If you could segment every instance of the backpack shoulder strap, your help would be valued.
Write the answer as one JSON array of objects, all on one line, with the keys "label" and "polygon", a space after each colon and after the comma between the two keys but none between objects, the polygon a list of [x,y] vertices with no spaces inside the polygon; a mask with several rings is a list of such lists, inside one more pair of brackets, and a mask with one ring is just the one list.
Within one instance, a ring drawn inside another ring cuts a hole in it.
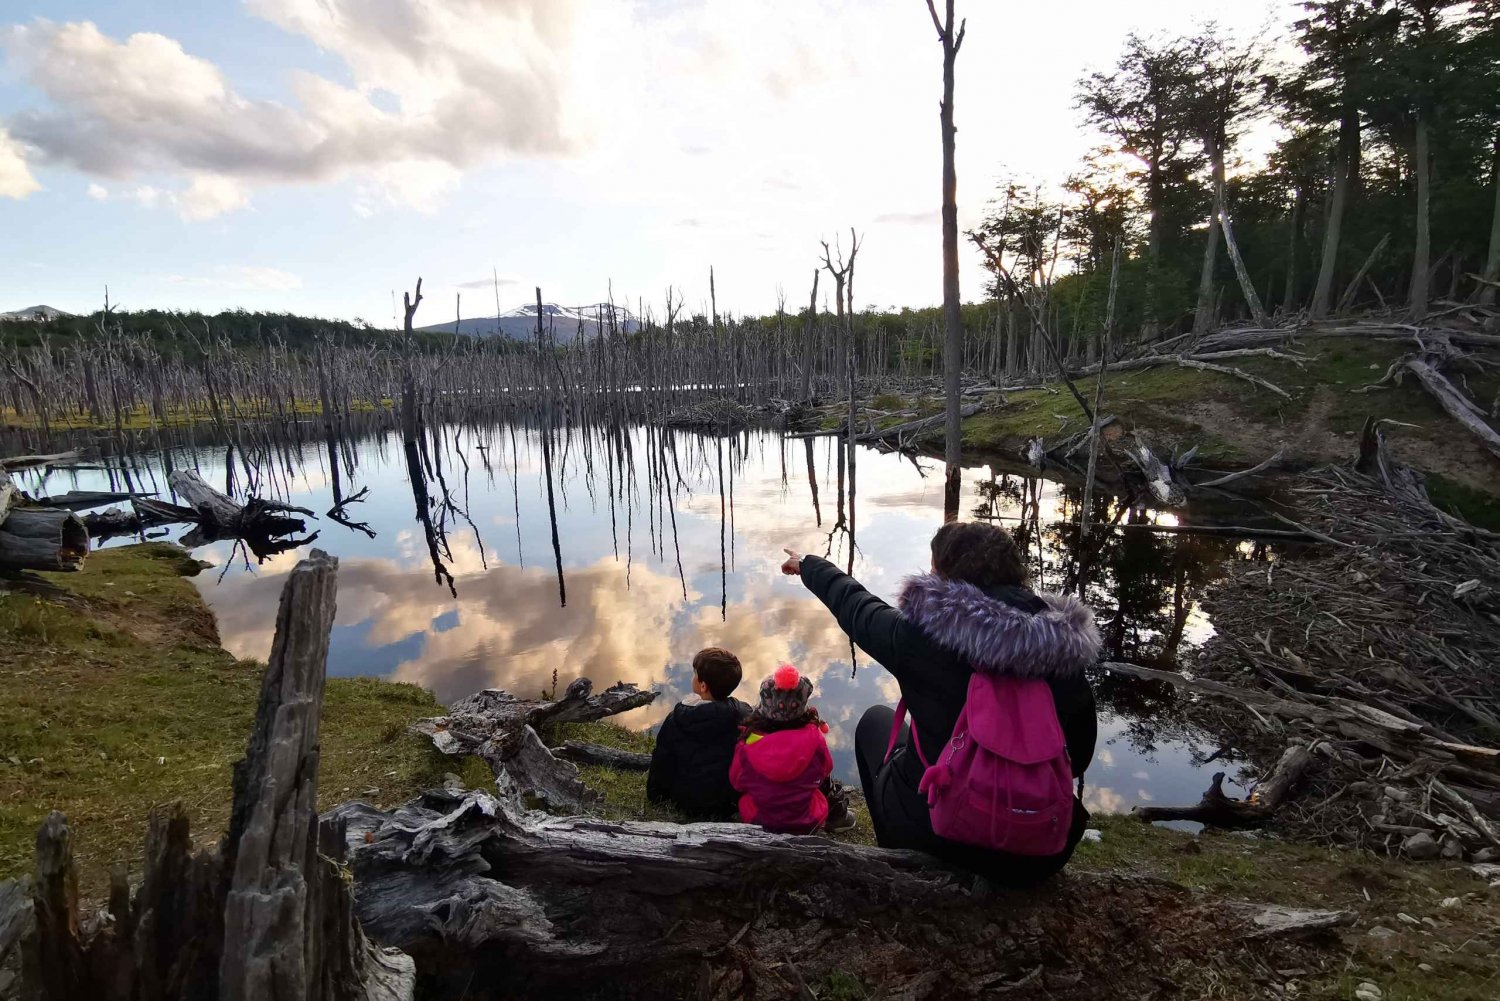
[{"label": "backpack shoulder strap", "polygon": [[[901,728],[906,721],[908,713],[903,699],[899,700],[896,709],[884,761],[889,761],[899,739]],[[911,732],[912,744],[920,761],[925,768],[931,766],[920,746],[914,717],[911,721]]]}]

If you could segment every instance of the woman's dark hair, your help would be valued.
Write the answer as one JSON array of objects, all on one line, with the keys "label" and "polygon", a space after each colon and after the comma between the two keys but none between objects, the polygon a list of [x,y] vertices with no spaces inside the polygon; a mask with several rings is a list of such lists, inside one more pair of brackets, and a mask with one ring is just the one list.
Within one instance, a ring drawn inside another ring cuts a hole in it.
[{"label": "woman's dark hair", "polygon": [[1004,586],[1024,586],[1027,582],[1027,572],[1020,552],[1010,534],[997,526],[981,522],[950,522],[937,531],[931,542],[933,571],[945,578],[966,582],[981,588]]}]

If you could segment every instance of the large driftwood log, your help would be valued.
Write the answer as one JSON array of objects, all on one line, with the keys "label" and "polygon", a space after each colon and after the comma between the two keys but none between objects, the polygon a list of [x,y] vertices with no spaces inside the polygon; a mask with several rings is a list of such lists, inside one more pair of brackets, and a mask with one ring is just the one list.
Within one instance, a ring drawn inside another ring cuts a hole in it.
[{"label": "large driftwood log", "polygon": [[414,732],[430,738],[437,749],[448,755],[478,755],[498,778],[509,768],[525,792],[538,796],[557,809],[580,810],[592,802],[592,795],[578,778],[577,767],[552,755],[534,732],[549,724],[592,721],[650,704],[661,693],[640,690],[632,683],[619,683],[595,695],[587,679],[576,679],[561,700],[524,700],[498,689],[487,689],[455,702],[446,716],[424,719],[413,725]]},{"label": "large driftwood log", "polygon": [[[830,944],[864,952],[899,935],[919,967],[934,962],[950,980],[916,996],[972,996],[976,983],[1012,978],[1039,965],[1121,963],[1141,941],[1168,952],[1181,936],[1228,943],[1346,925],[1354,915],[1339,911],[1273,915],[1259,904],[1226,907],[1162,882],[1092,874],[1056,880],[1037,892],[980,893],[972,879],[921,853],[849,845],[818,837],[784,836],[736,824],[614,823],[586,818],[558,818],[523,810],[515,787],[502,778],[499,797],[478,792],[434,791],[390,813],[354,802],[332,812],[346,825],[359,919],[372,937],[410,953],[439,994],[445,983],[473,998],[570,996],[609,984],[611,997],[727,996],[693,989],[707,966],[752,976],[758,954],[780,965],[789,952],[812,965]],[[743,996],[768,996],[746,988]]]},{"label": "large driftwood log", "polygon": [[196,513],[196,518],[207,539],[211,537],[277,537],[305,531],[305,521],[288,516],[294,514],[316,517],[311,510],[253,497],[242,506],[211,486],[194,470],[182,469],[173,471],[168,478],[169,487]]},{"label": "large driftwood log", "polygon": [[12,507],[0,527],[0,569],[15,570],[73,571],[80,569],[90,550],[89,532],[81,519],[71,511],[34,507]]},{"label": "large driftwood log", "polygon": [[[114,872],[107,913],[79,917],[70,830],[62,814],[51,814],[38,836],[37,869],[31,892],[34,927],[23,943],[23,995],[36,1001],[136,1001],[144,998],[180,1001],[276,998],[303,1001],[409,1001],[415,988],[415,967],[409,957],[369,942],[359,927],[342,870],[347,835],[341,822],[317,817],[318,730],[329,630],[333,621],[336,559],[316,551],[292,571],[283,590],[273,646],[246,758],[234,768],[234,796],[229,833],[217,847],[194,854],[186,813],[181,803],[154,813],[147,832],[143,879],[132,895],[122,867]],[[14,893],[0,888],[0,903]],[[0,907],[0,927],[9,922]]]},{"label": "large driftwood log", "polygon": [[88,531],[80,519],[69,511],[33,506],[4,469],[0,467],[0,570],[76,571],[80,568],[90,549]]},{"label": "large driftwood log", "polygon": [[1311,749],[1306,746],[1293,745],[1287,747],[1269,776],[1257,785],[1250,798],[1239,800],[1228,797],[1221,791],[1225,772],[1214,773],[1211,785],[1198,804],[1191,806],[1136,807],[1135,814],[1142,822],[1188,820],[1223,828],[1238,828],[1259,826],[1267,822],[1286,799],[1313,760]]}]

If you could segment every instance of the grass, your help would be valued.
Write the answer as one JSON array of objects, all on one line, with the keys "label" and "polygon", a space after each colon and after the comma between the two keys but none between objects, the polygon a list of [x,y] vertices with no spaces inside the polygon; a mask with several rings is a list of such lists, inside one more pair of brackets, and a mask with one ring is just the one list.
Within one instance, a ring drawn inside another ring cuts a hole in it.
[{"label": "grass", "polygon": [[[1260,357],[1230,359],[1221,363],[1267,380],[1290,394],[1290,400],[1235,376],[1170,366],[1105,374],[1103,411],[1118,418],[1109,435],[1141,429],[1160,453],[1197,445],[1200,464],[1244,465],[1260,461],[1279,447],[1285,447],[1290,464],[1310,465],[1349,459],[1357,449],[1357,436],[1367,416],[1375,415],[1415,426],[1393,429],[1390,437],[1400,459],[1443,479],[1436,490],[1450,506],[1492,524],[1500,521],[1500,478],[1472,436],[1454,422],[1410,375],[1400,383],[1367,392],[1355,392],[1381,379],[1392,362],[1410,350],[1401,342],[1306,337],[1296,349],[1314,357],[1301,368],[1289,361]],[[1041,434],[1050,444],[1087,426],[1083,410],[1060,381],[1042,388],[1020,391],[963,423],[964,448],[1015,457],[1029,439]],[[879,409],[896,409],[903,402],[921,417],[940,412],[940,400],[908,400],[884,393],[873,401]],[[1500,378],[1465,374],[1471,397],[1484,403],[1500,393]],[[843,418],[841,411],[824,418],[825,427],[838,428]],[[1092,398],[1092,376],[1077,383]],[[910,418],[883,418],[877,426]]]},{"label": "grass", "polygon": [[[13,583],[0,594],[0,879],[31,870],[35,830],[50,809],[67,813],[74,830],[74,850],[86,894],[104,887],[111,863],[139,858],[148,813],[154,805],[183,800],[199,841],[214,841],[226,825],[231,793],[231,764],[244,753],[264,666],[234,659],[218,645],[213,617],[183,573],[195,572],[199,565],[174,545],[146,544],[93,553],[80,573],[34,575],[26,588]],[[458,765],[405,731],[411,720],[442,711],[430,693],[414,686],[364,679],[331,679],[327,686],[321,736],[320,802],[326,806],[352,797],[394,806]]]}]

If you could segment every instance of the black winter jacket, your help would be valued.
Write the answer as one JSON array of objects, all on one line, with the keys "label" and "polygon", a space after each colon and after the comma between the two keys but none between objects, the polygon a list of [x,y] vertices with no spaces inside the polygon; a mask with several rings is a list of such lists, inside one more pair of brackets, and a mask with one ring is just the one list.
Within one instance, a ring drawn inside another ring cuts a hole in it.
[{"label": "black winter jacket", "polygon": [[[1093,756],[1097,736],[1096,703],[1082,668],[1098,657],[1099,637],[1089,609],[1074,600],[1013,587],[986,590],[924,574],[905,583],[898,611],[826,560],[806,555],[801,562],[802,583],[833,612],[845,634],[896,678],[924,753],[933,762],[949,739],[967,696],[968,681],[977,668],[1045,679],[1051,688],[1075,777],[1082,776]],[[1080,802],[1075,809],[1075,829],[1067,850],[1053,867],[1032,859],[1017,863],[1027,876],[1012,878],[1015,858],[944,842],[932,834],[925,799],[916,792],[925,767],[910,747],[910,730],[888,762],[877,769],[874,790],[866,790],[883,845],[931,850],[1007,883],[1029,882],[1063,866],[1081,834],[1087,815]]]},{"label": "black winter jacket", "polygon": [[692,817],[727,818],[735,813],[738,795],[729,783],[729,773],[740,728],[752,710],[743,701],[732,699],[679,703],[662,723],[658,731],[647,780],[647,794],[651,801],[672,803]]}]

